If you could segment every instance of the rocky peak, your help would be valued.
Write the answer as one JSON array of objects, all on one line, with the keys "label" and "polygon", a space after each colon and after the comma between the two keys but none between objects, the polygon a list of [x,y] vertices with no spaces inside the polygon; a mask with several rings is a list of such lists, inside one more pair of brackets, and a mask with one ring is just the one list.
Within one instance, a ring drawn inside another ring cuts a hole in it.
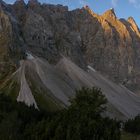
[{"label": "rocky peak", "polygon": [[90,9],[88,5],[85,5],[83,8],[87,10],[89,10]]},{"label": "rocky peak", "polygon": [[127,20],[131,25],[137,27],[138,29],[138,27],[133,17],[129,17]]},{"label": "rocky peak", "polygon": [[68,10],[68,6],[64,6],[60,4],[55,5],[49,4],[43,4],[45,7],[51,11],[53,11],[55,13],[61,13],[69,11]]},{"label": "rocky peak", "polygon": [[14,2],[24,2],[24,0],[17,0]]},{"label": "rocky peak", "polygon": [[129,17],[127,20],[131,25],[132,28],[137,34],[138,35],[140,36],[140,32],[138,27],[133,17]]},{"label": "rocky peak", "polygon": [[26,11],[26,5],[24,1],[25,0],[16,0],[16,1],[13,6],[12,8],[14,11],[14,15],[15,13],[18,18],[20,22],[21,21],[24,19]]},{"label": "rocky peak", "polygon": [[5,12],[11,13],[11,9],[9,5],[7,4],[2,0],[0,0],[0,10],[1,10]]},{"label": "rocky peak", "polygon": [[102,16],[107,19],[109,20],[112,19],[110,20],[115,19],[117,18],[115,13],[114,8],[110,8],[112,9],[107,10]]},{"label": "rocky peak", "polygon": [[92,15],[95,14],[90,8],[88,5],[85,5],[82,9],[87,11],[88,13]]},{"label": "rocky peak", "polygon": [[133,24],[137,24],[136,23],[133,17],[128,17],[127,21]]},{"label": "rocky peak", "polygon": [[6,5],[6,3],[2,0],[0,0],[0,4]]},{"label": "rocky peak", "polygon": [[2,8],[7,9],[8,5],[2,0],[0,0],[0,8]]},{"label": "rocky peak", "polygon": [[37,1],[39,0],[29,0],[28,3],[29,6],[33,6],[41,4]]},{"label": "rocky peak", "polygon": [[19,5],[26,5],[24,1],[25,0],[16,0],[14,4]]},{"label": "rocky peak", "polygon": [[59,11],[63,12],[67,12],[68,11],[68,7],[66,6],[64,6],[59,4],[57,5],[56,6],[58,10]]}]

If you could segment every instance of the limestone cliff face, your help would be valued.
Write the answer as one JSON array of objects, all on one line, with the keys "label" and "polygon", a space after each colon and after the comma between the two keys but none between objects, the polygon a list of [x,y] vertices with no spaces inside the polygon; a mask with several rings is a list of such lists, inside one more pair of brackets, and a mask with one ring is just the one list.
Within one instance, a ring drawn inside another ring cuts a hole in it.
[{"label": "limestone cliff face", "polygon": [[11,73],[12,73],[16,70],[19,65],[19,60],[24,58],[24,50],[25,50],[24,46],[24,42],[22,36],[20,35],[20,31],[19,24],[14,15],[13,14],[12,10],[9,5],[8,5],[2,1],[0,1],[0,86],[10,75],[11,77]]},{"label": "limestone cliff face", "polygon": [[[57,5],[44,4],[40,4],[37,0],[29,0],[28,4],[25,4],[23,0],[18,0],[12,5],[7,5],[1,1],[1,7],[0,16],[1,20],[0,27],[0,58],[2,55],[4,46],[7,46],[8,50],[7,54],[10,55],[15,53],[13,52],[18,52],[19,56],[22,56],[15,59],[18,61],[23,58],[25,53],[29,51],[33,54],[48,60],[52,63],[56,63],[60,60],[61,56],[68,56],[73,61],[81,67],[86,69],[87,64],[93,66],[96,70],[100,72],[112,80],[116,82],[124,84],[132,89],[140,89],[139,81],[140,79],[139,71],[140,69],[140,33],[139,29],[137,25],[132,17],[128,18],[128,20],[122,19],[118,19],[115,14],[114,9],[110,9],[103,14],[99,15],[93,12],[90,8],[86,6],[81,9],[76,9],[72,11],[69,11],[67,6]],[[11,58],[16,56],[14,54]],[[10,40],[9,42],[6,40]]]},{"label": "limestone cliff face", "polygon": [[[139,77],[139,48],[140,44],[139,39],[139,29],[135,22],[132,18],[129,18],[128,21],[124,20],[117,19],[116,15],[115,14],[114,9],[111,9],[107,11],[102,15],[98,15],[89,9],[89,7],[85,7],[81,10],[77,10],[73,11],[73,15],[75,15],[75,22],[81,24],[77,27],[77,30],[79,26],[79,31],[82,38],[83,46],[84,50],[83,53],[87,63],[94,67],[94,68],[114,81],[119,83],[123,83],[124,84],[132,89],[137,88],[135,87],[140,85],[138,85]],[[75,14],[79,12],[79,16]]]},{"label": "limestone cliff face", "polygon": [[94,68],[107,76],[113,80],[117,82],[123,82],[125,85],[131,79],[133,79],[135,71],[135,62],[137,59],[135,52],[136,54],[136,49],[133,45],[132,38],[130,34],[130,32],[127,28],[126,25],[121,22],[116,16],[113,9],[111,9],[107,11],[102,15],[98,15],[96,14],[87,7],[82,8],[84,9],[72,11],[73,12],[74,22],[76,22],[76,24],[72,23],[75,25],[75,29],[78,29],[78,32],[80,32],[82,42],[83,54],[85,58],[87,63],[94,67]]}]

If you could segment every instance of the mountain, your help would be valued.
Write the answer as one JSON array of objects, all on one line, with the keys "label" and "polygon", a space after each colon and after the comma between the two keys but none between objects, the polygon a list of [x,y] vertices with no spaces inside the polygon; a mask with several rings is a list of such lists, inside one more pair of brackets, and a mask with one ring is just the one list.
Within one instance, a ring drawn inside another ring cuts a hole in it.
[{"label": "mountain", "polygon": [[7,4],[1,0],[0,3],[0,92],[6,94],[20,102],[24,102],[29,106],[33,105],[37,109],[42,108],[51,111],[60,109],[69,105],[69,99],[74,97],[75,90],[81,88],[82,86],[91,87],[95,86],[101,88],[103,92],[106,96],[109,102],[107,115],[122,119],[133,117],[140,113],[140,97],[138,93],[140,89],[139,80],[140,76],[139,72],[140,68],[139,60],[140,48],[140,32],[136,23],[132,17],[125,19],[118,19],[113,8],[101,15],[95,14],[87,5],[81,9],[76,9],[72,11],[69,11],[67,6],[46,4],[41,4],[36,0],[29,0],[28,5],[22,0],[18,0],[13,4]]}]

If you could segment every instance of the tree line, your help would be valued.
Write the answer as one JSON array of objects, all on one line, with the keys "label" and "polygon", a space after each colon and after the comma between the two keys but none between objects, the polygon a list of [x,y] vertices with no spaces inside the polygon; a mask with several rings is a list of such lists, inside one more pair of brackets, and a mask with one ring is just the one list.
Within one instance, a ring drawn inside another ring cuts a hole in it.
[{"label": "tree line", "polygon": [[[105,97],[102,93],[100,89],[94,88],[91,89],[87,88],[82,88],[81,90],[77,90],[74,98],[70,100],[71,105],[69,107],[56,112],[47,112],[43,110],[38,111],[32,107],[28,107],[22,103],[18,103],[7,96],[4,93],[0,95],[0,139],[3,140],[61,140],[120,140],[121,134],[120,128],[120,124],[117,120],[111,119],[107,117],[102,117],[102,115],[106,110],[106,105],[107,101]],[[127,122],[125,126],[125,131],[131,131],[129,128],[133,129],[132,124]],[[140,121],[140,119],[138,118],[139,121],[136,121],[137,125]],[[139,127],[137,132],[139,134]]]}]

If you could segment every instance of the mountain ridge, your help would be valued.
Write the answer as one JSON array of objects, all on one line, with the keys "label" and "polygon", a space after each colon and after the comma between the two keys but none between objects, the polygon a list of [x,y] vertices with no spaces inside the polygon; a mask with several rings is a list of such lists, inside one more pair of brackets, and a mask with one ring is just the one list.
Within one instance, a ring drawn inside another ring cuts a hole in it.
[{"label": "mountain ridge", "polygon": [[[110,9],[101,15],[96,14],[87,6],[80,9],[69,11],[67,6],[46,4],[41,4],[36,0],[30,0],[27,4],[22,0],[17,0],[13,5],[0,2],[0,51],[0,84],[0,91],[8,92],[6,93],[11,96],[10,91],[16,91],[13,96],[19,101],[25,102],[28,106],[33,105],[37,108],[47,106],[50,110],[52,105],[54,109],[64,107],[69,104],[69,98],[74,97],[74,90],[85,86],[89,87],[96,86],[103,89],[103,93],[107,96],[109,101],[113,106],[116,109],[124,115],[123,117],[129,118],[140,113],[139,106],[139,95],[134,95],[128,90],[138,94],[140,90],[139,80],[140,82],[140,72],[139,74],[140,66],[140,32],[136,23],[132,17],[128,18],[128,20],[122,19],[118,19],[115,14],[114,9]],[[18,75],[9,81],[9,78],[14,72],[19,71],[20,68],[23,69],[22,78]],[[97,72],[96,74],[92,72],[86,73],[90,71],[88,65]],[[129,102],[133,105],[128,110]],[[122,99],[118,96],[123,92]],[[113,88],[117,87],[118,91]],[[134,96],[138,96],[136,100]],[[126,97],[128,101],[124,101]],[[27,99],[31,99],[29,103]],[[22,64],[25,64],[24,69]],[[26,96],[28,92],[30,95]],[[112,97],[115,96],[116,100]],[[129,89],[125,89],[126,86]],[[119,103],[121,99],[121,105]]]}]

